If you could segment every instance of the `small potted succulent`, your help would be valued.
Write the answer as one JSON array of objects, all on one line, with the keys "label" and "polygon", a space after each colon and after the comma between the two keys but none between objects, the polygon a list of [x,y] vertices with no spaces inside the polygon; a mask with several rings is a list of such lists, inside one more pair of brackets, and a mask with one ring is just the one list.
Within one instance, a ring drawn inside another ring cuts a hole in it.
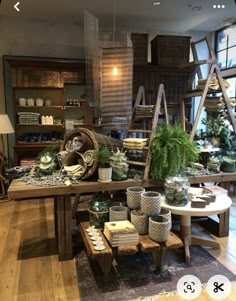
[{"label": "small potted succulent", "polygon": [[113,151],[111,157],[110,157],[112,169],[112,180],[123,181],[121,180],[126,180],[128,177],[128,169],[127,158],[125,154],[125,152],[121,152],[118,148],[116,152]]},{"label": "small potted succulent", "polygon": [[103,183],[110,182],[112,177],[111,156],[112,154],[111,152],[108,148],[102,148],[98,153],[98,172],[99,182],[105,182]]}]

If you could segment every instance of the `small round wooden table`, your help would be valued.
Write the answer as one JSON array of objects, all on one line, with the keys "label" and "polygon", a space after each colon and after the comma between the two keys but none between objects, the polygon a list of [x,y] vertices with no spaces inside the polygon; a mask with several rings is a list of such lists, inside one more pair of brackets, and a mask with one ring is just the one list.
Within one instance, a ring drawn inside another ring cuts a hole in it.
[{"label": "small round wooden table", "polygon": [[232,200],[226,195],[217,195],[215,202],[212,202],[204,208],[191,208],[191,202],[188,202],[186,206],[179,207],[170,205],[166,203],[165,198],[166,197],[162,197],[161,203],[161,207],[164,208],[169,209],[172,213],[180,216],[180,233],[184,243],[185,251],[185,258],[188,263],[190,260],[190,255],[189,246],[194,245],[206,246],[218,249],[220,248],[220,244],[216,241],[195,236],[191,235],[191,216],[208,216],[222,213],[228,209],[232,205]]}]

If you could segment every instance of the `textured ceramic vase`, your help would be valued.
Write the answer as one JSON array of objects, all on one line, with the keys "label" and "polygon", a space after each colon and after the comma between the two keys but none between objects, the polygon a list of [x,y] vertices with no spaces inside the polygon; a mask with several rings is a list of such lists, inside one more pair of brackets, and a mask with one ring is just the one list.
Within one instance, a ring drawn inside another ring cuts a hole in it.
[{"label": "textured ceramic vase", "polygon": [[127,190],[127,204],[130,209],[140,209],[141,205],[141,193],[145,192],[145,189],[142,187],[138,187],[139,186],[135,187],[128,187]]},{"label": "textured ceramic vase", "polygon": [[127,220],[128,218],[128,208],[124,206],[112,206],[111,208],[110,206],[109,213],[109,220],[112,221],[120,221]]},{"label": "textured ceramic vase", "polygon": [[131,211],[131,222],[134,226],[138,232],[139,234],[143,235],[148,233],[148,216],[144,214],[144,213],[139,210],[135,210]]},{"label": "textured ceramic vase", "polygon": [[167,240],[169,233],[170,226],[170,222],[166,217],[162,216],[151,216],[153,217],[149,217],[149,223],[148,234],[151,239],[157,242],[163,242]]},{"label": "textured ceramic vase", "polygon": [[160,213],[161,207],[160,208],[161,195],[160,193],[153,191],[146,191],[141,194],[141,211],[145,214],[149,216],[157,215]]}]

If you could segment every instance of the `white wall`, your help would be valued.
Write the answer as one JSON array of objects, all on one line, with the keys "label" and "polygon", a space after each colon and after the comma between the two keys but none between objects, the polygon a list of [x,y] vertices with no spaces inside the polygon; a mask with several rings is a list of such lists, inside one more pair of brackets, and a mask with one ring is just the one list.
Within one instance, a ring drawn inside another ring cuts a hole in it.
[{"label": "white wall", "polygon": [[64,58],[84,58],[84,36],[83,29],[81,26],[73,24],[63,24],[63,19],[61,23],[53,23],[49,21],[44,21],[44,22],[31,19],[26,19],[19,17],[5,17],[1,16],[0,21],[0,97],[0,113],[5,111],[4,87],[3,82],[3,71],[2,56],[5,55],[53,57]]}]

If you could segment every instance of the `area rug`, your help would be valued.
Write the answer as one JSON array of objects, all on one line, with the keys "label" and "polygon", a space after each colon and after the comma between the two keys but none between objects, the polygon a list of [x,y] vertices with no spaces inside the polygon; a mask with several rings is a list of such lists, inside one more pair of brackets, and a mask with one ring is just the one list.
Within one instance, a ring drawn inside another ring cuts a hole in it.
[{"label": "area rug", "polygon": [[236,281],[236,276],[221,264],[202,247],[192,246],[190,250],[191,254],[191,263],[187,264],[184,260],[184,253],[183,249],[171,250],[167,251],[161,273],[157,272],[151,255],[140,252],[135,255],[118,257],[117,261],[114,261],[112,269],[107,280],[105,280],[101,271],[97,263],[93,261],[89,261],[85,250],[82,248],[76,256],[76,264],[78,285],[81,301],[119,301],[134,300],[143,297],[157,296],[164,293],[176,291],[176,286],[178,281],[182,276],[191,274],[196,276],[200,279],[202,283],[206,283],[211,276],[218,274],[224,275],[232,281]]}]

